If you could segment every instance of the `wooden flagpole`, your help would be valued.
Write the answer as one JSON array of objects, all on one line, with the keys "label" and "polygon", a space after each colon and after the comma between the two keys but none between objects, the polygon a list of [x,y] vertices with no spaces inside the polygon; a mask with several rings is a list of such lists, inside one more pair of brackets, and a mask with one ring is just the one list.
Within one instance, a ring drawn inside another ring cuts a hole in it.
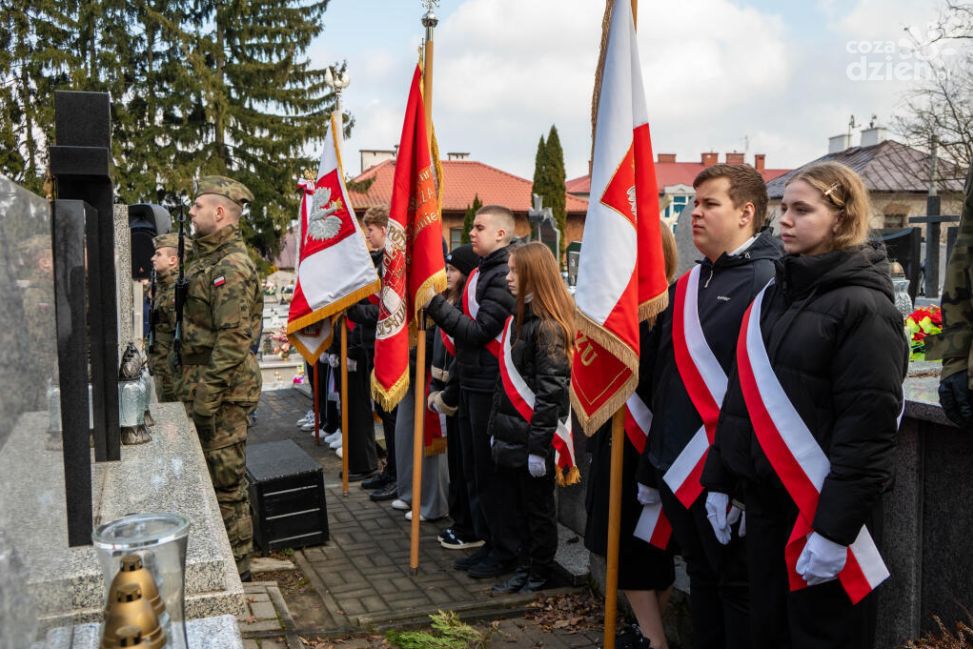
[{"label": "wooden flagpole", "polygon": [[[615,649],[618,571],[622,487],[623,455],[625,439],[624,428],[624,406],[613,415],[611,428],[610,482],[608,530],[605,589],[605,616],[603,645],[604,649]],[[633,23],[637,27],[637,10],[638,0],[631,0]]]},{"label": "wooden flagpole", "polygon": [[348,394],[348,348],[346,316],[343,315],[335,321],[340,328],[340,345],[341,413],[342,469],[342,492],[344,496],[349,496],[349,451],[348,447],[349,427]]},{"label": "wooden flagpole", "polygon": [[419,559],[421,489],[424,442],[425,405],[425,363],[426,349],[425,312],[421,310],[417,324],[416,372],[415,381],[412,389],[414,396],[413,470],[412,483],[410,558],[410,567],[415,575],[418,571]]},{"label": "wooden flagpole", "polygon": [[624,430],[624,407],[614,414],[611,421],[610,487],[609,506],[607,552],[606,562],[604,639],[603,644],[605,649],[615,649],[617,601],[618,566],[621,508],[621,483],[624,445],[625,441]]},{"label": "wooden flagpole", "polygon": [[[426,360],[425,312],[420,310],[417,321],[416,375],[413,387],[414,401],[412,507],[410,549],[410,567],[415,575],[418,571],[419,563],[422,467],[424,445]],[[423,97],[428,146],[431,153],[432,131],[432,123],[433,31],[438,21],[432,11],[431,2],[422,20],[425,30],[425,37],[423,61]]]}]

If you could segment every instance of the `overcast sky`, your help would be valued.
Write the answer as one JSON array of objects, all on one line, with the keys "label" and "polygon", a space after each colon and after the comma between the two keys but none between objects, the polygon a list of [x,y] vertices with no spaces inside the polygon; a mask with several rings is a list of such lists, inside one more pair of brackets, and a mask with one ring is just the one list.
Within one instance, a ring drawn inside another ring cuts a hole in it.
[{"label": "overcast sky", "polygon": [[[886,125],[927,69],[908,45],[906,27],[921,37],[939,13],[940,0],[679,0],[639,2],[639,43],[655,152],[676,153],[679,160],[698,160],[702,150],[745,151],[750,162],[754,153],[766,153],[768,168],[795,167],[826,153],[828,136],[846,132],[851,114],[863,125],[875,114]],[[442,0],[435,39],[434,118],[441,151],[466,151],[475,159],[530,178],[538,139],[555,123],[564,146],[568,179],[586,173],[590,147],[590,106],[604,6],[603,0]],[[392,148],[399,140],[408,88],[423,30],[420,21],[423,10],[418,0],[331,0],[322,32],[309,53],[315,66],[347,59],[351,80],[342,102],[355,115],[356,127],[345,147],[346,172],[359,173],[359,148]],[[941,60],[953,54],[941,48],[923,53]]]}]

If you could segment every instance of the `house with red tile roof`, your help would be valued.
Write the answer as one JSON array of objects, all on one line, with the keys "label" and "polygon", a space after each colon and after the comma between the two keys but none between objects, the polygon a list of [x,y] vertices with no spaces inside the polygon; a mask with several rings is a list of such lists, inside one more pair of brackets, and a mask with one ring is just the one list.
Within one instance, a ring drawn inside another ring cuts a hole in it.
[{"label": "house with red tile roof", "polygon": [[[483,205],[494,204],[505,205],[513,211],[517,220],[516,236],[528,235],[530,230],[526,214],[532,205],[531,181],[478,161],[454,158],[455,154],[448,154],[452,159],[443,160],[444,192],[442,209],[443,231],[451,249],[460,243],[465,212],[477,195]],[[391,201],[395,164],[395,160],[389,157],[368,168],[348,183],[349,198],[359,217],[367,208],[377,205],[388,205]],[[587,208],[587,200],[569,194],[566,201],[567,215],[567,241],[579,238]]]},{"label": "house with red tile roof", "polygon": [[[659,153],[655,164],[657,181],[660,195],[661,218],[672,227],[677,217],[685,205],[691,204],[694,196],[693,182],[696,176],[704,169],[720,162],[718,152],[703,152],[698,162],[678,162],[675,154]],[[566,181],[566,189],[569,194],[585,199],[589,199],[591,179],[589,174]],[[765,167],[766,154],[755,154],[752,165],[764,178],[768,182],[788,172],[788,169],[769,169]],[[728,164],[746,164],[745,153],[727,152],[723,161]]]}]

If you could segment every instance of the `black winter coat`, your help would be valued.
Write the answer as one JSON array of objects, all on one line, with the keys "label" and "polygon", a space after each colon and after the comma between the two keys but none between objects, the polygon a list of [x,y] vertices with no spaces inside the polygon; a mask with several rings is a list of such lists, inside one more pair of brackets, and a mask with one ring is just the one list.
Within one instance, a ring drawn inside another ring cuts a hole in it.
[{"label": "black winter coat", "polygon": [[[672,341],[676,286],[674,282],[669,289],[669,304],[650,331],[642,336],[640,370],[639,395],[656,415],[653,419],[648,442],[640,462],[637,478],[640,483],[654,485],[654,468],[665,473],[703,422],[683,385],[676,365]],[[774,262],[781,255],[781,243],[765,228],[745,252],[732,256],[724,254],[713,263],[706,259],[701,262],[698,308],[703,333],[713,353],[727,374],[733,366],[737,335],[745,311],[756,294],[774,276]]]},{"label": "black winter coat", "polygon": [[494,390],[499,372],[497,360],[486,347],[487,343],[501,333],[506,319],[514,309],[515,301],[508,289],[506,280],[509,249],[505,247],[480,260],[479,277],[476,289],[476,297],[480,308],[475,320],[464,315],[459,305],[454,306],[441,295],[434,296],[426,311],[436,324],[454,338],[456,350],[456,368],[459,373],[460,387],[468,391],[489,393]]},{"label": "black winter coat", "polygon": [[515,325],[512,335],[511,356],[513,363],[535,396],[533,416],[529,423],[524,419],[507,396],[499,376],[495,385],[492,411],[488,427],[489,434],[493,439],[492,456],[497,465],[509,468],[527,467],[528,455],[536,455],[547,458],[553,458],[552,439],[559,421],[567,417],[569,409],[570,366],[566,348],[566,341],[560,327],[550,321],[543,321],[531,312],[528,303],[525,307],[524,320],[518,333]]},{"label": "black winter coat", "polygon": [[[830,460],[831,470],[824,483],[813,527],[818,533],[843,546],[852,543],[884,491],[891,488],[897,420],[903,404],[902,383],[907,372],[909,347],[904,334],[902,317],[895,308],[886,254],[880,243],[849,251],[837,251],[817,256],[785,256],[779,263],[775,284],[768,289],[763,301],[761,328],[769,358],[782,387]],[[731,492],[740,487],[783,489],[754,434],[735,369],[721,411],[715,442],[709,453],[701,482],[711,490]]]},{"label": "black winter coat", "polygon": [[[354,349],[361,349],[365,351],[369,358],[373,358],[379,311],[379,307],[365,298],[347,309],[347,318],[356,325],[355,329],[349,333],[349,348]],[[374,266],[380,269],[384,259],[384,250],[370,251],[370,253]]]}]

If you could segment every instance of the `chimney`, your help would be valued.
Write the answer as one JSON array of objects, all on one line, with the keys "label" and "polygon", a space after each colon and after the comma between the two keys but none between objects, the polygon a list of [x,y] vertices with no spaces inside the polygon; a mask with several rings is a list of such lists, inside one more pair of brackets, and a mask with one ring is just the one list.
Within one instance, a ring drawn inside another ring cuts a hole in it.
[{"label": "chimney", "polygon": [[829,138],[828,154],[837,153],[850,148],[851,144],[851,134],[840,134]]},{"label": "chimney", "polygon": [[718,152],[703,152],[701,155],[701,164],[707,167],[714,165],[718,163]]},{"label": "chimney", "polygon": [[657,156],[657,163],[676,163],[676,154],[670,153],[658,153]]},{"label": "chimney", "polygon": [[874,146],[889,139],[885,128],[878,126],[873,126],[869,128],[861,131],[861,146],[863,147]]},{"label": "chimney", "polygon": [[728,152],[726,155],[726,164],[740,165],[744,164],[745,160],[745,154],[736,152]]},{"label": "chimney", "polygon": [[458,160],[465,160],[469,158],[470,154],[469,152],[447,152],[447,160],[451,161]]},{"label": "chimney", "polygon": [[765,154],[755,154],[754,159],[754,166],[757,171],[762,173],[765,169]]}]

